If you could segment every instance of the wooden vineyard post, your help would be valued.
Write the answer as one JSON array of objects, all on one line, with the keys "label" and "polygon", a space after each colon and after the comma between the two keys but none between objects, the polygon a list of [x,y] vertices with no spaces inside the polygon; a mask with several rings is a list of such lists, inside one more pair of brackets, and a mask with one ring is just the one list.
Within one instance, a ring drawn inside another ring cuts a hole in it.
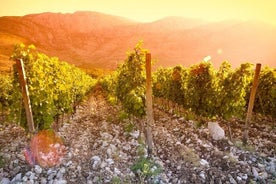
[{"label": "wooden vineyard post", "polygon": [[151,76],[151,55],[150,53],[146,53],[146,116],[147,120],[146,131],[146,141],[148,148],[148,155],[151,156],[153,148],[152,132],[151,132],[153,124],[154,124],[153,111],[152,95]]},{"label": "wooden vineyard post", "polygon": [[29,95],[28,88],[26,80],[25,72],[24,68],[24,64],[22,60],[23,59],[17,59],[16,62],[16,64],[18,72],[20,85],[22,89],[22,93],[24,104],[25,109],[27,118],[28,128],[29,132],[34,133],[35,129],[34,128],[34,124],[33,120],[32,109],[31,107]]},{"label": "wooden vineyard post", "polygon": [[255,98],[256,92],[258,86],[258,82],[261,68],[261,64],[257,63],[256,66],[254,77],[253,85],[251,90],[249,102],[247,113],[245,124],[245,128],[243,136],[243,144],[245,145],[247,144],[248,136],[248,128],[249,124],[251,121],[252,113],[254,105]]}]

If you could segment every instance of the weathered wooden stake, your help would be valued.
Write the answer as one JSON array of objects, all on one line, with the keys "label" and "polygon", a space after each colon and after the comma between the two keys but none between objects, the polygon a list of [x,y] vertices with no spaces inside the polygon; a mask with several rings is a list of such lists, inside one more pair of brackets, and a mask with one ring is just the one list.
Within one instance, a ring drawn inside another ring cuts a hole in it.
[{"label": "weathered wooden stake", "polygon": [[148,152],[149,156],[151,156],[153,148],[152,132],[151,131],[152,127],[154,123],[153,112],[152,94],[151,77],[151,55],[150,53],[146,53],[146,116],[147,120],[146,133],[146,140],[148,147]]},{"label": "weathered wooden stake", "polygon": [[24,68],[24,64],[22,60],[23,59],[18,59],[20,60],[16,60],[16,64],[18,72],[20,85],[22,89],[22,93],[24,104],[25,109],[27,118],[28,127],[28,131],[32,133],[34,133],[35,130],[34,125],[32,111],[29,95],[28,88],[26,80],[25,72]]},{"label": "weathered wooden stake", "polygon": [[258,86],[258,82],[261,68],[261,64],[257,63],[256,66],[254,77],[253,85],[251,90],[249,102],[247,114],[246,118],[244,134],[243,135],[243,144],[245,145],[247,144],[248,136],[248,131],[249,125],[251,121],[252,113],[254,105],[255,98],[256,92]]}]

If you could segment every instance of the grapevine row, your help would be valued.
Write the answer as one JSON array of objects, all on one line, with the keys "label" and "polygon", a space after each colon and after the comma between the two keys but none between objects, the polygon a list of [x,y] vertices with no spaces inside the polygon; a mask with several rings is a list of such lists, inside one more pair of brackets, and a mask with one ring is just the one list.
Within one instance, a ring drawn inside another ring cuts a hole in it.
[{"label": "grapevine row", "polygon": [[[72,112],[76,102],[80,101],[96,82],[96,81],[79,69],[65,62],[61,62],[58,58],[54,57],[51,58],[44,54],[37,51],[33,45],[27,46],[22,44],[16,46],[14,52],[11,57],[14,60],[19,59],[23,59],[25,68],[31,103],[35,125],[37,129],[46,129],[51,128],[53,121],[58,118],[62,114]],[[5,112],[9,114],[13,121],[20,122],[23,127],[27,128],[24,116],[25,114],[22,110],[22,101],[21,92],[19,86],[17,69],[14,69],[13,75],[1,75],[0,80],[6,81],[7,85],[0,84],[1,91],[0,96],[0,101],[3,113]]]},{"label": "grapevine row", "polygon": [[[239,68],[232,69],[230,64],[224,61],[218,70],[214,68],[211,62],[201,62],[201,63],[194,65],[189,68],[185,68],[181,66],[177,66],[173,68],[160,68],[154,73],[153,80],[154,81],[153,88],[154,96],[164,98],[180,105],[185,109],[189,110],[197,115],[210,118],[218,116],[227,119],[233,117],[242,117],[246,111],[253,79],[253,65],[248,63],[241,64]],[[255,103],[254,112],[261,113],[265,115],[270,115],[275,117],[276,113],[276,70],[268,67],[264,67],[261,72],[257,94],[257,98]]]},{"label": "grapevine row", "polygon": [[[208,118],[219,117],[226,119],[233,117],[243,117],[246,111],[250,93],[250,89],[252,85],[254,72],[253,65],[249,63],[241,64],[239,68],[233,69],[229,63],[225,61],[221,65],[219,69],[215,69],[211,62],[203,62],[194,65],[188,68],[182,66],[178,66],[171,68],[160,68],[154,72],[152,77],[153,85],[153,94],[156,99],[164,99],[176,104],[192,114]],[[109,95],[109,100],[113,102],[117,99],[122,102],[125,109],[133,114],[139,115],[138,110],[143,114],[142,110],[144,106],[145,96],[145,81],[144,56],[141,55],[141,48],[136,48],[128,57],[124,64],[111,74],[102,78],[100,82]],[[276,69],[264,67],[261,72],[257,93],[257,97],[255,103],[254,112],[261,113],[265,115],[276,116]]]},{"label": "grapevine row", "polygon": [[127,57],[124,63],[119,66],[116,71],[111,74],[104,77],[99,81],[104,90],[108,92],[109,96],[108,97],[109,101],[116,103],[118,99],[122,106],[124,111],[130,115],[133,115],[137,117],[143,117],[145,114],[145,89],[146,91],[145,85],[146,81],[145,60],[145,51],[142,47],[142,42],[139,42],[136,46],[133,51],[129,52]]}]

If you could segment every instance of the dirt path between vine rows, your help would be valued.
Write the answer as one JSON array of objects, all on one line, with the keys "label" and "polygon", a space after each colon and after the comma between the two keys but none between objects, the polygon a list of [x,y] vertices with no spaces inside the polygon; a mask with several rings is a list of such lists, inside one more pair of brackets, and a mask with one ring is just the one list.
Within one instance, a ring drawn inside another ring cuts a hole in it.
[{"label": "dirt path between vine rows", "polygon": [[[161,107],[155,106],[154,110],[155,120],[153,131],[153,137],[155,149],[152,160],[162,168],[162,172],[143,181],[145,173],[139,176],[130,169],[137,162],[141,145],[138,140],[139,132],[136,127],[127,126],[130,120],[123,120],[120,116],[120,107],[110,105],[100,93],[93,93],[87,101],[78,106],[76,113],[68,122],[64,122],[58,133],[64,140],[67,148],[67,152],[60,165],[50,168],[42,168],[37,165],[33,167],[28,166],[21,151],[28,145],[28,138],[22,129],[16,125],[0,125],[0,143],[1,147],[0,154],[3,161],[0,165],[0,180],[3,184],[11,182],[34,183],[141,183],[233,183],[276,183],[276,149],[275,145],[276,139],[276,130],[272,128],[272,122],[267,119],[257,118],[250,128],[250,138],[248,147],[243,147],[241,143],[242,129],[243,125],[237,121],[230,122],[234,139],[232,143],[227,136],[224,140],[216,141],[212,140],[205,124],[199,127],[196,122],[186,120],[182,117],[163,111]],[[220,123],[226,131],[228,126]]]}]

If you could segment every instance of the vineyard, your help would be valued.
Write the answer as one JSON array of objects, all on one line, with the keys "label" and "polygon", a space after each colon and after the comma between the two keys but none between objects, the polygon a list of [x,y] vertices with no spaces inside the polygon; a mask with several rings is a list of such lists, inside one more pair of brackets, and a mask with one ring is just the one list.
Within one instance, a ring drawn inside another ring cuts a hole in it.
[{"label": "vineyard", "polygon": [[[113,72],[97,79],[92,78],[80,69],[39,52],[33,46],[17,45],[11,58],[15,60],[22,59],[24,63],[36,131],[54,129],[64,142],[66,153],[60,164],[50,167],[39,164],[29,165],[22,151],[28,144],[32,135],[28,134],[28,128],[23,107],[21,91],[16,68],[10,73],[1,73],[0,78],[0,139],[0,180],[3,184],[20,182],[27,183],[276,183],[276,131],[275,127],[276,105],[276,68],[262,67],[253,111],[254,115],[250,124],[248,145],[243,145],[241,141],[244,127],[244,121],[247,109],[254,76],[254,65],[247,63],[243,64],[234,70],[228,62],[223,62],[219,68],[215,69],[211,62],[204,61],[187,68],[178,65],[172,68],[160,68],[153,72],[152,80],[154,125],[151,126],[154,146],[153,154],[149,155],[147,148],[147,135],[144,131],[147,120],[146,75],[146,50],[142,48],[142,43],[138,43],[133,51],[128,52],[126,60]],[[206,125],[211,121],[217,121],[225,131],[225,137],[221,140],[213,140]]]},{"label": "vineyard", "polygon": [[[253,81],[254,71],[253,65],[248,63],[243,64],[238,68],[233,70],[228,62],[224,61],[218,70],[214,69],[211,62],[202,62],[189,68],[185,68],[181,66],[177,66],[173,68],[159,68],[153,75],[153,93],[154,97],[161,98],[185,109],[199,116],[210,118],[220,117],[227,120],[232,117],[236,117],[243,118],[246,111],[247,104],[249,100],[250,90]],[[276,72],[274,68],[264,67],[261,72],[259,86],[255,103],[254,112],[275,117],[276,113]],[[125,93],[115,92],[116,87],[121,85],[120,80],[121,76],[118,74],[122,73],[126,79],[122,82],[123,84],[127,83],[129,78],[133,79],[135,81],[134,69],[129,69],[129,75],[127,72],[119,70],[108,76],[102,80],[102,84],[111,96],[120,98],[119,94],[127,94]]]},{"label": "vineyard", "polygon": [[[59,61],[58,58],[51,58],[41,53],[37,52],[33,45],[27,46],[23,45],[17,45],[11,58],[14,60],[19,59],[23,59],[25,67],[27,79],[35,125],[38,131],[39,130],[51,128],[53,121],[58,119],[62,114],[73,112],[74,107],[87,93],[95,85],[96,81],[79,69],[64,62]],[[22,107],[22,100],[21,91],[18,80],[18,74],[15,68],[14,73],[1,75],[1,82],[0,87],[1,91],[0,98],[0,103],[2,111],[2,119],[20,123],[22,127],[27,128],[24,110]]]}]

